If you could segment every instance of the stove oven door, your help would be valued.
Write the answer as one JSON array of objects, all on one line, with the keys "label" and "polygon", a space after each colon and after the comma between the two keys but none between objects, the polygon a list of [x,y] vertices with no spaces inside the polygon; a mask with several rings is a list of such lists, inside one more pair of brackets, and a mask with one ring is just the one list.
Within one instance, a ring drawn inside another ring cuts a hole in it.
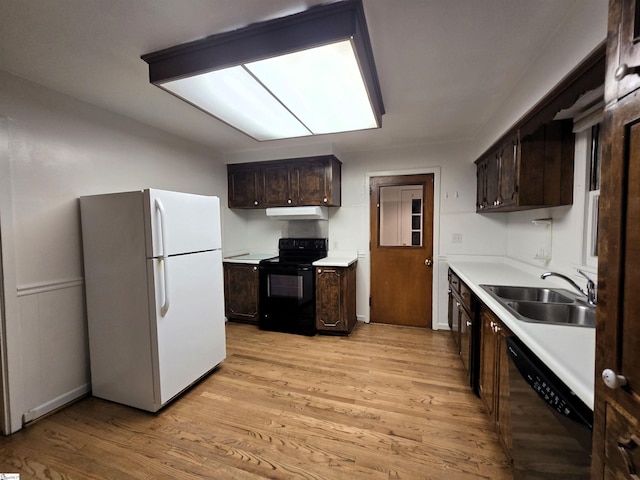
[{"label": "stove oven door", "polygon": [[310,265],[260,264],[259,271],[260,296],[259,307],[259,325],[261,329],[268,330],[309,335],[315,335],[315,283],[314,268]]}]

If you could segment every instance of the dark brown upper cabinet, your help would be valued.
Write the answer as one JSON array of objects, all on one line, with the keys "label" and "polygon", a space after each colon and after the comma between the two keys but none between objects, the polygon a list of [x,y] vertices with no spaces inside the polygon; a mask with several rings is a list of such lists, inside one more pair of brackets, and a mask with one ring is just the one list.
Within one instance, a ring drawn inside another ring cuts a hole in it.
[{"label": "dark brown upper cabinet", "polygon": [[239,164],[237,165],[228,165],[228,202],[230,208],[249,208],[250,205],[256,208],[262,208],[261,201],[261,193],[259,189],[259,185],[261,178],[259,170],[250,164]]},{"label": "dark brown upper cabinet", "polygon": [[228,175],[228,208],[260,208],[290,206],[341,206],[341,162],[333,155],[227,165]]},{"label": "dark brown upper cabinet", "polygon": [[276,163],[262,166],[261,166],[257,175],[261,180],[262,201],[260,206],[263,208],[290,205],[294,203],[295,199],[295,195],[293,194],[292,179],[293,172],[291,166],[287,163]]},{"label": "dark brown upper cabinet", "polygon": [[615,39],[609,39],[607,47],[608,68],[611,72],[607,76],[612,80],[605,85],[605,99],[606,103],[623,97],[628,94],[637,90],[640,86],[640,3],[636,0],[618,0],[610,3],[609,20],[617,22],[618,27]]},{"label": "dark brown upper cabinet", "polygon": [[477,169],[478,195],[477,212],[500,211],[512,211],[572,204],[573,184],[574,138],[571,120],[551,121],[521,140],[518,133],[507,139],[495,150],[477,161]]},{"label": "dark brown upper cabinet", "polygon": [[557,113],[574,105],[581,96],[602,87],[605,75],[605,49],[604,44],[577,67],[508,131],[476,160],[477,172],[477,190],[476,209],[477,213],[492,212],[503,212],[569,205],[573,202],[574,135],[572,131],[572,119],[555,120]]}]

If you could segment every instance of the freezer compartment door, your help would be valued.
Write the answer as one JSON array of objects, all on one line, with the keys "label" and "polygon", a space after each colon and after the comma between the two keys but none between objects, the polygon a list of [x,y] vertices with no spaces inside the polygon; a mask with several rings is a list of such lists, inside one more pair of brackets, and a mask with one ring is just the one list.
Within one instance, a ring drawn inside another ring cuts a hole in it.
[{"label": "freezer compartment door", "polygon": [[218,197],[197,195],[153,189],[144,190],[145,222],[149,230],[147,237],[147,257],[158,257],[217,249],[221,249],[220,210],[220,201]]},{"label": "freezer compartment door", "polygon": [[161,259],[148,259],[149,285],[154,288],[150,295],[151,324],[152,336],[157,340],[152,343],[157,382],[155,390],[162,405],[193,383],[220,363],[226,356],[222,261],[221,251],[217,250]]}]

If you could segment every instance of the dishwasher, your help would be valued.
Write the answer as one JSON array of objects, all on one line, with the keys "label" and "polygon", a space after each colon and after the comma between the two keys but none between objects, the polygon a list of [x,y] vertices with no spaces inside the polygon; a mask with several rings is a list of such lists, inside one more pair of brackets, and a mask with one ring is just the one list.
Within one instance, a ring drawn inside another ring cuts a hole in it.
[{"label": "dishwasher", "polygon": [[506,345],[509,361],[509,399],[511,423],[511,449],[510,454],[513,464],[514,480],[527,479],[551,480],[556,479],[588,479],[590,474],[593,415],[592,410],[516,337],[506,337]]}]

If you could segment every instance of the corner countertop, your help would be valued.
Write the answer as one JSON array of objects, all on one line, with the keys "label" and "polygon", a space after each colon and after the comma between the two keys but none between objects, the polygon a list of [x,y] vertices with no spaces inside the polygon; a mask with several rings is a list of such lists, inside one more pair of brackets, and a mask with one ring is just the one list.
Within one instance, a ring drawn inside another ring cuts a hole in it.
[{"label": "corner countertop", "polygon": [[484,304],[488,306],[513,333],[518,337],[588,406],[593,410],[594,402],[595,358],[595,328],[544,324],[524,322],[517,319],[486,291],[478,285],[483,284],[567,288],[568,284],[557,282],[552,279],[542,280],[534,269],[529,270],[499,261],[465,261],[451,260],[447,262],[452,270],[459,276]]},{"label": "corner countertop", "polygon": [[223,262],[228,263],[232,263],[249,264],[258,265],[261,260],[272,258],[278,256],[273,254],[250,254],[246,253],[248,254],[243,254],[231,256],[223,258]]},{"label": "corner countertop", "polygon": [[312,265],[318,267],[348,267],[357,261],[358,257],[357,253],[343,252],[339,252],[333,253],[330,251],[327,257],[321,259],[314,262]]}]

